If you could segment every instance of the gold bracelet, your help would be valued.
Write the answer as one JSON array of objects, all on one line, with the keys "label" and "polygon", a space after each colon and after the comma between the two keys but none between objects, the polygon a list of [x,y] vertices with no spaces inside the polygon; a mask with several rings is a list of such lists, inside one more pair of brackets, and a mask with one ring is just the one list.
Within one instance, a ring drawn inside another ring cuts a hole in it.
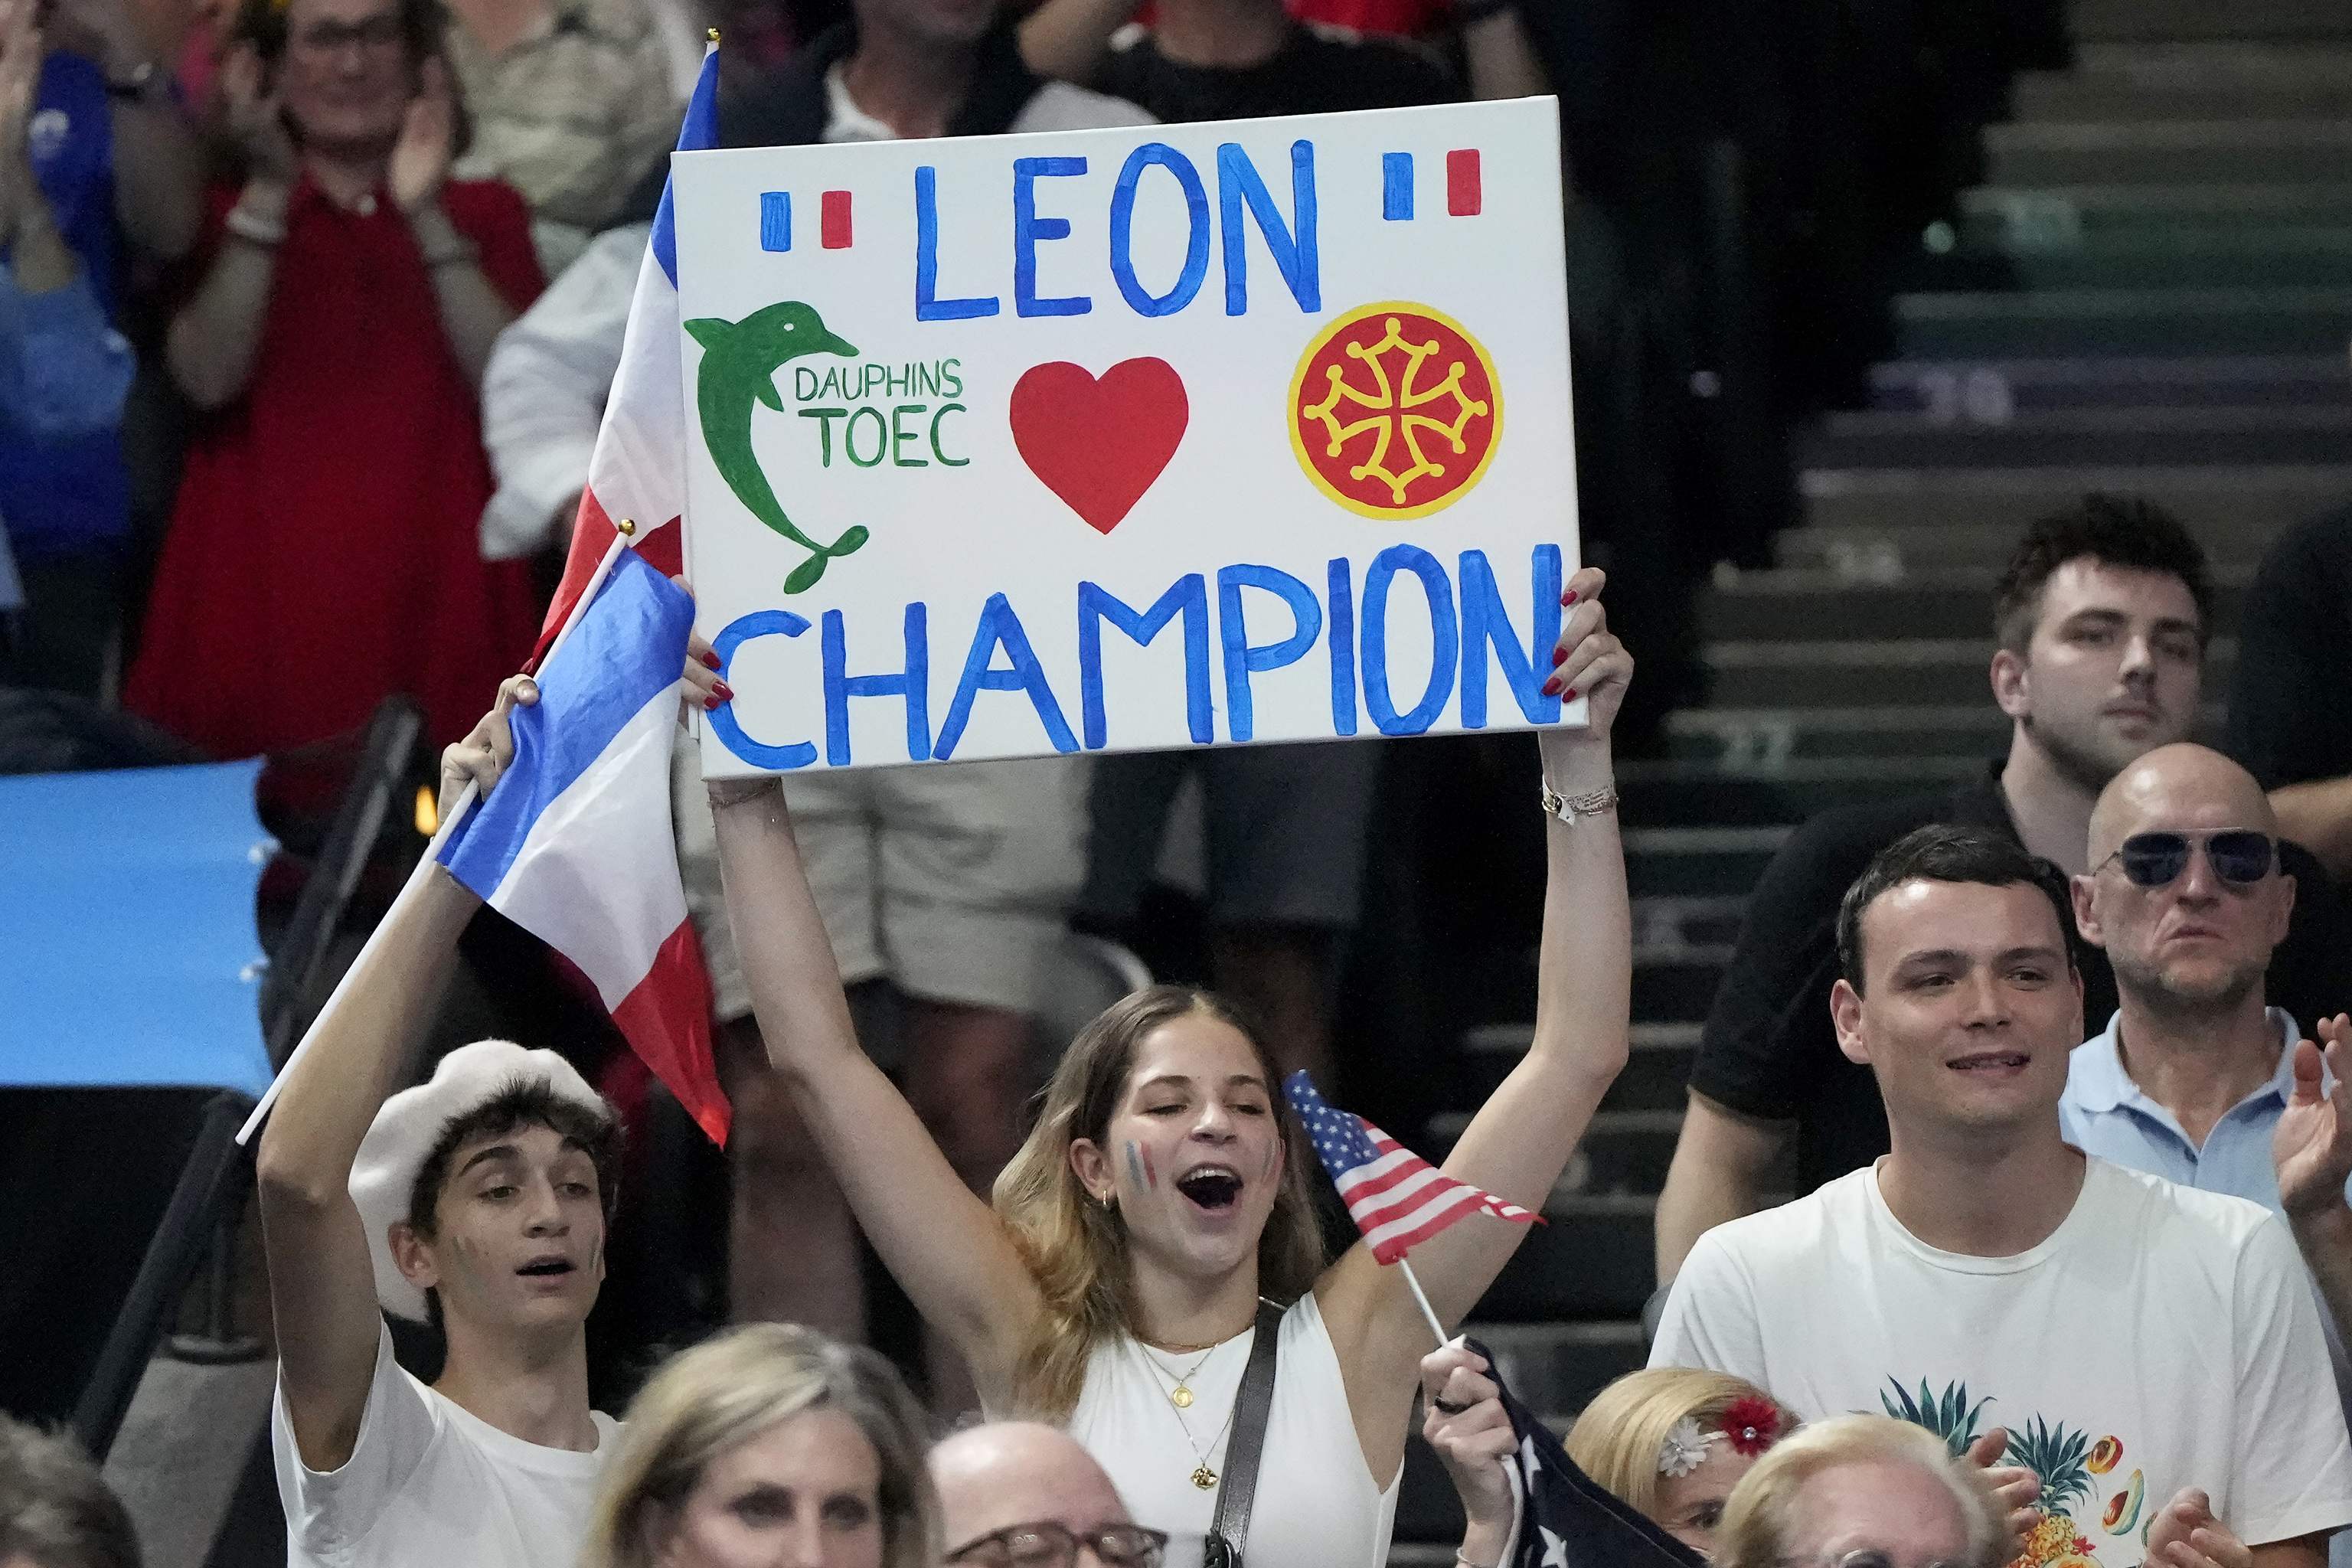
[{"label": "gold bracelet", "polygon": [[1619,795],[1612,784],[1589,794],[1574,797],[1562,796],[1553,790],[1547,780],[1541,784],[1541,805],[1545,812],[1570,826],[1574,826],[1577,818],[1614,813],[1619,802]]}]

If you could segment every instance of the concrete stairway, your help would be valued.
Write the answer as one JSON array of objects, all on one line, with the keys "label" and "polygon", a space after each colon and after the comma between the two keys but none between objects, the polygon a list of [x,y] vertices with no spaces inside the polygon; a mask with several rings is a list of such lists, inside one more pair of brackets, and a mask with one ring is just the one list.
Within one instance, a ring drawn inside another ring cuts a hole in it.
[{"label": "concrete stairway", "polygon": [[[1633,1055],[1534,1232],[1484,1302],[1471,1331],[1495,1347],[1515,1388],[1563,1423],[1603,1384],[1644,1360],[1636,1312],[1653,1287],[1651,1216],[1679,1127],[1688,1061],[1757,875],[1793,825],[1827,805],[1949,786],[2006,747],[2007,725],[1989,700],[1990,589],[2023,524],[2091,489],[2145,495],[2179,514],[2211,552],[2223,605],[2206,690],[2214,704],[2225,694],[2237,603],[2264,545],[2284,527],[2352,496],[2352,6],[2323,0],[2077,0],[2077,68],[2021,79],[2012,121],[1987,132],[1989,183],[1922,237],[1917,290],[1896,300],[1901,359],[1874,370],[1869,407],[1832,416],[1801,441],[1803,518],[1779,539],[1774,570],[1719,574],[1702,608],[1711,704],[1672,716],[1669,758],[1620,766],[1636,926]],[[1416,1441],[1400,1518],[1400,1539],[1442,1540],[1454,1525],[1450,1489]],[[1526,1048],[1528,1026],[1486,1025],[1463,1041],[1480,1093]],[[1532,1003],[1532,953],[1507,978]],[[1456,1111],[1428,1129],[1441,1147],[1465,1120]],[[1396,1562],[1449,1560],[1402,1544]]]}]

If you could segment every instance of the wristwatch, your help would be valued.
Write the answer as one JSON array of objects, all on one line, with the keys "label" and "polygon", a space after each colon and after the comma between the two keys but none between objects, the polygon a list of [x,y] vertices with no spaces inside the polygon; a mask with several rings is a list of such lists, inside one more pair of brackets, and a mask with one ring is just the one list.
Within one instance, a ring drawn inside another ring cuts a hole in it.
[{"label": "wristwatch", "polygon": [[104,85],[110,97],[122,100],[154,104],[168,101],[172,91],[171,79],[154,59],[143,59],[121,73],[107,73]]}]

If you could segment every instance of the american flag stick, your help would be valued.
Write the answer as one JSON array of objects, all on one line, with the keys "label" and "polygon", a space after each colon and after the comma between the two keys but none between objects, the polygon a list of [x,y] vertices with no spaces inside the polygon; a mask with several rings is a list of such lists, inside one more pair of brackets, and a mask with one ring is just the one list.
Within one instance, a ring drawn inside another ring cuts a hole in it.
[{"label": "american flag stick", "polygon": [[1408,1258],[1399,1258],[1398,1264],[1419,1306],[1441,1349],[1458,1342],[1448,1338],[1412,1268]]},{"label": "american flag stick", "polygon": [[[470,780],[437,829],[383,920],[373,929],[298,1044],[236,1136],[236,1144],[245,1145],[268,1114],[288,1079],[341,1004],[354,975],[364,967],[384,931],[393,925],[425,882],[441,849],[479,799],[478,784]],[[615,537],[588,581],[547,653],[535,668],[544,668],[568,637],[611,571],[621,550],[627,546],[635,530],[632,520],[624,519],[617,524]]]}]

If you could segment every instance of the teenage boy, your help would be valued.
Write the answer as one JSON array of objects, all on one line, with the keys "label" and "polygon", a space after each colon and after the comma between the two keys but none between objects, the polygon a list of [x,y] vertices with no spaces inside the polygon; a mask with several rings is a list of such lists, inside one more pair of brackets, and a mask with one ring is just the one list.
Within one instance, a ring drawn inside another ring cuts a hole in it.
[{"label": "teenage boy", "polygon": [[[2175,520],[2149,503],[2095,495],[2029,528],[1995,589],[1991,690],[2012,729],[2006,756],[1958,793],[1831,811],[1804,825],[1773,858],[1748,902],[1748,916],[1702,1036],[1681,1136],[1657,1209],[1656,1263],[1660,1282],[1669,1281],[1704,1230],[1759,1207],[1766,1180],[1792,1131],[1797,1142],[1797,1191],[1801,1194],[1871,1161],[1888,1148],[1885,1121],[1871,1075],[1842,1056],[1831,1029],[1829,994],[1839,970],[1832,935],[1841,896],[1879,849],[1922,824],[1945,820],[1987,827],[2071,873],[2084,872],[2088,823],[2099,792],[2126,763],[2190,734],[2198,717],[2212,601],[2202,550]],[[2289,844],[2280,853],[2303,891],[2271,975],[2270,995],[2302,1016],[2334,1010],[2352,985],[2352,925],[2310,855]],[[2104,1020],[2116,1007],[2115,981],[2103,953],[2089,953],[2082,970],[2087,1016]]]},{"label": "teenage boy", "polygon": [[2085,1155],[2062,1139],[2058,1106],[2082,1013],[2067,890],[2059,874],[2003,835],[1973,826],[1928,826],[1876,856],[1841,905],[1832,1006],[1840,1049],[1874,1074],[1886,1109],[1892,1152],[1789,1205],[1731,1222],[1701,1237],[1673,1287],[1652,1363],[1726,1370],[1768,1387],[1809,1419],[1875,1409],[1929,1426],[1958,1453],[1985,1424],[2009,1429],[2009,1457],[2039,1476],[2046,1540],[2096,1563],[2137,1564],[2143,1550],[2136,1522],[2185,1487],[2209,1492],[2212,1512],[2250,1545],[2253,1568],[2317,1568],[2326,1533],[2352,1521],[2352,1447],[2327,1379],[2318,1315],[2285,1229],[2254,1203],[2183,1187]]},{"label": "teenage boy", "polygon": [[[391,918],[335,1014],[289,1076],[260,1143],[257,1175],[280,1370],[271,1434],[292,1568],[439,1568],[457,1562],[499,1568],[574,1568],[598,1472],[614,1445],[616,1424],[589,1405],[583,1325],[604,1277],[604,1243],[617,1163],[617,1128],[608,1106],[555,1054],[484,1040],[448,1054],[425,1085],[401,1091],[478,899],[436,866],[417,896]],[[476,733],[443,755],[443,809],[470,777],[488,788],[513,753],[506,714],[530,684],[511,680]],[[397,1365],[381,1310],[437,1325],[447,1340],[444,1371],[429,1388]]]}]

